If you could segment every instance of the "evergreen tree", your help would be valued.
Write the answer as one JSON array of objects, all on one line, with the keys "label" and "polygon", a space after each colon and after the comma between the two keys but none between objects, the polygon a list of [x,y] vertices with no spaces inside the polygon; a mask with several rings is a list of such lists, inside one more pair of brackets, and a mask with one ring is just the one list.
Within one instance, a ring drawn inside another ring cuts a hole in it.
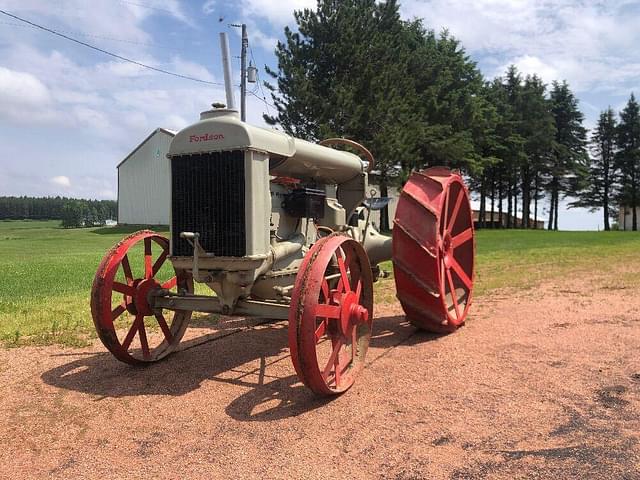
[{"label": "evergreen tree", "polygon": [[591,136],[591,142],[590,146],[591,154],[587,168],[587,175],[581,189],[578,193],[578,200],[571,203],[569,207],[584,207],[594,211],[602,207],[603,213],[604,227],[606,231],[610,230],[610,217],[614,215],[613,202],[619,192],[617,178],[617,171],[615,162],[617,149],[617,123],[614,110],[610,107],[605,111],[601,112],[597,125]]},{"label": "evergreen tree", "polygon": [[277,44],[278,72],[266,70],[277,82],[277,91],[270,85],[277,113],[274,117],[264,116],[269,124],[279,124],[288,134],[314,141],[330,137],[351,138],[363,144],[374,153],[380,173],[381,192],[385,196],[391,168],[397,164],[409,164],[417,155],[418,116],[412,79],[407,75],[411,41],[414,45],[420,40],[414,35],[419,29],[415,24],[411,32],[400,18],[398,6],[395,0],[379,3],[374,0],[320,0],[315,10],[305,9],[294,13],[298,28],[298,32],[285,27],[286,42]]},{"label": "evergreen tree", "polygon": [[620,114],[620,121],[617,130],[617,144],[619,149],[616,160],[616,164],[620,171],[621,175],[621,182],[620,203],[632,209],[632,230],[637,232],[638,228],[637,209],[640,198],[640,191],[640,107],[637,102],[633,93],[632,93],[624,109]]},{"label": "evergreen tree", "polygon": [[[481,171],[485,158],[477,149],[475,141],[484,135],[485,129],[477,124],[489,120],[491,107],[481,95],[483,84],[482,76],[456,40],[444,32],[438,35],[424,28],[420,20],[405,22],[401,20],[397,0],[382,2],[374,0],[319,0],[315,10],[307,9],[294,13],[298,28],[297,32],[285,27],[285,42],[277,45],[278,71],[266,70],[277,83],[277,87],[269,85],[277,112],[274,116],[264,116],[267,123],[280,125],[287,133],[310,140],[318,140],[335,136],[351,138],[367,146],[376,157],[382,196],[385,195],[394,168],[399,165],[405,170],[435,165],[445,165],[470,171]],[[384,213],[380,225],[384,229],[387,224]]]},{"label": "evergreen tree", "polygon": [[526,159],[521,165],[522,195],[522,216],[524,228],[530,228],[530,211],[531,201],[537,197],[540,184],[540,179],[548,159],[548,154],[551,149],[556,131],[548,100],[545,97],[546,87],[539,77],[533,75],[526,78],[522,92],[520,133],[525,141],[524,148]]},{"label": "evergreen tree", "polygon": [[549,160],[548,170],[549,176],[546,187],[551,197],[551,201],[548,228],[558,230],[558,219],[560,195],[576,195],[579,188],[579,182],[581,175],[577,173],[587,162],[586,143],[586,130],[582,124],[584,116],[578,107],[578,100],[571,91],[566,81],[561,83],[554,81],[550,92],[551,110],[554,120],[556,129],[554,145]]}]

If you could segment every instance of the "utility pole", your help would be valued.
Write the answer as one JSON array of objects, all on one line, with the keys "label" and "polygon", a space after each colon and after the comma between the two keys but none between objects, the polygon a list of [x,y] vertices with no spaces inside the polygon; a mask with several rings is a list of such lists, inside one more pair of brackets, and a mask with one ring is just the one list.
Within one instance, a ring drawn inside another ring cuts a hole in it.
[{"label": "utility pole", "polygon": [[246,122],[246,103],[247,81],[247,56],[248,42],[247,29],[246,24],[243,23],[241,27],[242,29],[242,38],[241,61],[241,120]]},{"label": "utility pole", "polygon": [[241,64],[241,89],[240,112],[242,121],[246,121],[246,106],[247,82],[252,83],[256,83],[257,77],[257,69],[252,63],[247,69],[247,52],[249,43],[246,24],[229,24],[229,26],[241,28],[242,32]]}]

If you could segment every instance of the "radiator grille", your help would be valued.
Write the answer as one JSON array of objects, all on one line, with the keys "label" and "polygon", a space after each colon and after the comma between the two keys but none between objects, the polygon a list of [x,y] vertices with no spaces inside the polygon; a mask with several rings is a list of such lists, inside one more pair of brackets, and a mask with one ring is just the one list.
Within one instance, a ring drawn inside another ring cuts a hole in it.
[{"label": "radiator grille", "polygon": [[246,255],[244,156],[244,151],[233,151],[179,156],[173,157],[171,161],[172,183],[172,232],[173,256],[191,256],[194,250],[189,243],[180,237],[181,232],[198,232],[200,236],[200,243],[205,250],[218,256],[231,256],[238,257]]}]

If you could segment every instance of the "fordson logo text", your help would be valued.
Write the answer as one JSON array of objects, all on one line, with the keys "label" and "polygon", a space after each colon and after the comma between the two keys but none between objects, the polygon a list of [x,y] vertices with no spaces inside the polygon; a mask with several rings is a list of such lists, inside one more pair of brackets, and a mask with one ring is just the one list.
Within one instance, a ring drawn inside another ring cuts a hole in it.
[{"label": "fordson logo text", "polygon": [[200,135],[192,135],[188,138],[190,143],[198,142],[215,141],[224,140],[224,136],[223,134],[211,133],[206,133],[208,134]]}]

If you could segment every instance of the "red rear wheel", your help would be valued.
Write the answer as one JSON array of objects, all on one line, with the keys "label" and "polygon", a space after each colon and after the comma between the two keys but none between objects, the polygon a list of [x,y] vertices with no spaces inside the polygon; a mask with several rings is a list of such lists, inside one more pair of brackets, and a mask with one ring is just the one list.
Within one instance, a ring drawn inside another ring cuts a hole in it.
[{"label": "red rear wheel", "polygon": [[125,238],[111,249],[103,258],[93,282],[91,300],[92,317],[99,337],[107,349],[119,360],[132,364],[141,364],[159,360],[173,351],[183,337],[192,313],[185,311],[169,312],[150,308],[148,297],[157,289],[193,292],[193,280],[188,273],[174,270],[169,264],[165,265],[169,251],[169,243],[167,239],[150,231],[139,231]]},{"label": "red rear wheel", "polygon": [[297,275],[293,292],[289,318],[289,342],[293,364],[301,381],[318,395],[330,395],[344,392],[352,385],[363,366],[370,339],[373,315],[373,297],[372,274],[367,256],[360,244],[347,236],[334,234],[319,240],[308,252]]},{"label": "red rear wheel", "polygon": [[393,264],[398,297],[409,321],[420,328],[440,333],[453,332],[464,323],[471,304],[473,288],[475,248],[472,213],[467,190],[459,174],[444,168],[434,168],[413,173],[404,187],[396,211],[393,234]]}]

